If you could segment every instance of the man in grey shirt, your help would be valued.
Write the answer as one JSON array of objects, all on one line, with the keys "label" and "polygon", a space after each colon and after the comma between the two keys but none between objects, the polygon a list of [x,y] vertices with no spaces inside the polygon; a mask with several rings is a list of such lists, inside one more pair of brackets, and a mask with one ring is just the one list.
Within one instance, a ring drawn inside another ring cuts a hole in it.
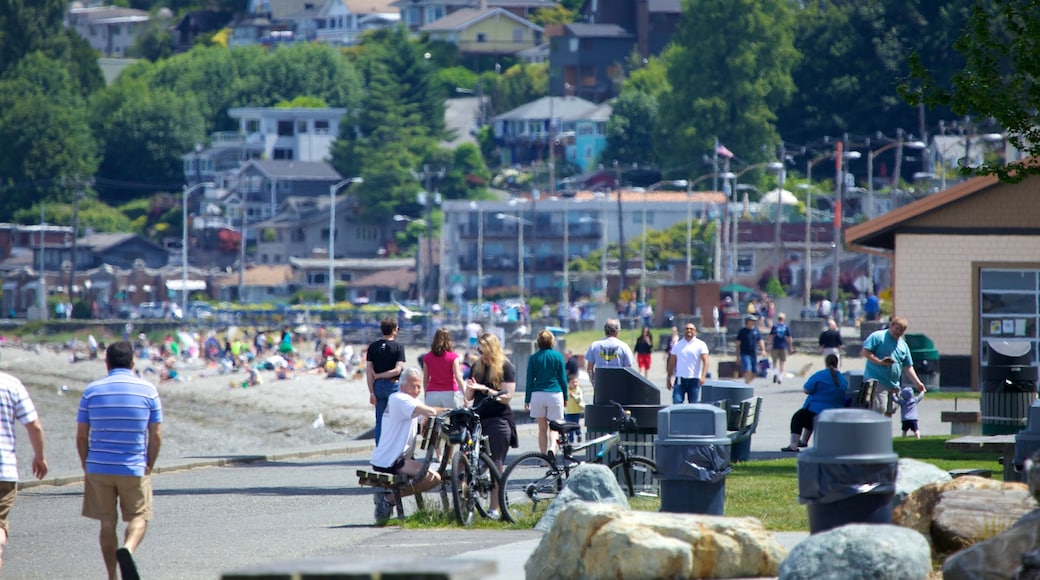
[{"label": "man in grey shirt", "polygon": [[608,319],[604,326],[605,337],[591,344],[586,354],[587,370],[590,381],[595,385],[594,373],[596,367],[631,367],[635,357],[630,347],[617,337],[620,330],[620,323],[618,319]]}]

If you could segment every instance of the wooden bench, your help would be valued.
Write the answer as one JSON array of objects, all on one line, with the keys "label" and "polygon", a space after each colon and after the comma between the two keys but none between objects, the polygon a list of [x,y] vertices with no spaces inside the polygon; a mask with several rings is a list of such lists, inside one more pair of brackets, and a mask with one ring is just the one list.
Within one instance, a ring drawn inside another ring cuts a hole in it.
[{"label": "wooden bench", "polygon": [[[406,475],[396,475],[359,469],[356,471],[359,485],[387,489],[393,493],[398,519],[404,519],[402,492],[405,491],[414,496],[417,508],[422,511],[425,507],[422,494],[414,491],[414,485],[425,477],[433,463],[439,459],[437,450],[442,440],[446,442],[447,438],[442,436],[441,417],[425,421],[417,441],[416,448],[421,451],[425,451],[419,473],[414,477]],[[446,490],[442,484],[441,488],[442,504],[447,505]],[[444,482],[445,463],[443,461],[438,469]],[[447,453],[441,455],[446,457]]]},{"label": "wooden bench", "polygon": [[736,415],[730,425],[733,429],[727,432],[727,435],[731,441],[732,448],[743,444],[749,446],[751,437],[757,429],[759,422],[762,401],[762,397],[754,397],[742,401],[733,407]]},{"label": "wooden bench", "polygon": [[953,411],[941,411],[941,422],[951,424],[951,435],[982,435],[981,416],[981,411]]},{"label": "wooden bench", "polygon": [[946,449],[956,450],[971,453],[997,453],[1001,455],[999,461],[1003,466],[1004,482],[1021,481],[1013,465],[1016,435],[997,435],[995,436],[966,436],[947,440],[944,445]]}]

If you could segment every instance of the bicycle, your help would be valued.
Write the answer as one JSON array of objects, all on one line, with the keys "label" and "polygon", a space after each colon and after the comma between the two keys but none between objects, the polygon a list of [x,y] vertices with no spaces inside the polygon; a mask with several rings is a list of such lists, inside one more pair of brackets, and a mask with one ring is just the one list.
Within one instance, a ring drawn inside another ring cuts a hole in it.
[{"label": "bicycle", "polygon": [[448,411],[444,415],[447,421],[442,421],[442,428],[447,437],[446,453],[442,460],[446,462],[451,459],[450,487],[454,513],[459,523],[467,527],[472,524],[475,509],[482,517],[494,519],[490,502],[500,485],[500,474],[490,455],[490,445],[487,437],[483,435],[479,414],[475,408],[460,408]]},{"label": "bicycle", "polygon": [[[656,466],[652,460],[643,456],[631,454],[621,440],[621,433],[638,429],[637,420],[618,403],[611,401],[620,411],[619,416],[614,419],[615,432],[578,444],[570,443],[566,434],[581,429],[579,424],[550,421],[549,428],[556,433],[557,444],[562,451],[562,456],[555,453],[528,452],[519,456],[507,466],[502,475],[499,499],[503,519],[515,523],[522,516],[521,509],[525,502],[530,502],[532,513],[540,502],[553,500],[562,489],[572,470],[584,463],[603,464],[611,451],[616,450],[619,457],[608,465],[629,498],[639,496],[658,497],[658,485],[654,478]],[[597,449],[592,460],[577,459],[574,454],[588,449]]]}]

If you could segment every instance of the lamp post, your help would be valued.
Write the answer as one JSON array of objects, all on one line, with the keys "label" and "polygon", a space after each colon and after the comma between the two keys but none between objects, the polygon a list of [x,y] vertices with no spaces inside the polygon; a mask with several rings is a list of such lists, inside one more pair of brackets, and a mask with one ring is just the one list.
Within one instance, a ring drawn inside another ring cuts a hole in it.
[{"label": "lamp post", "polygon": [[[727,202],[727,207],[726,216],[730,222],[730,230],[731,238],[729,252],[727,258],[727,283],[735,283],[738,272],[739,264],[739,257],[738,253],[739,241],[738,233],[739,219],[730,216],[729,207]],[[740,188],[739,179],[747,173],[753,170],[769,167],[772,162],[762,162],[754,164],[748,166],[735,173],[729,172],[721,176],[728,180],[733,184],[732,189],[734,195]]]},{"label": "lamp post", "polygon": [[[423,304],[422,295],[422,281],[425,271],[421,243],[417,248],[416,265],[416,287],[420,308]],[[424,227],[428,224],[424,218],[414,218],[400,214],[395,214],[392,220],[399,222],[416,223]]]},{"label": "lamp post", "polygon": [[567,198],[563,198],[563,242],[564,246],[563,273],[561,284],[562,288],[561,305],[561,322],[560,326],[565,329],[569,329],[569,315],[570,311],[569,302],[569,202]]},{"label": "lamp post", "polygon": [[[877,149],[869,150],[867,155],[868,171],[868,179],[867,186],[868,198],[866,215],[867,219],[872,219],[874,215],[874,161],[877,156],[890,149],[896,148],[896,158],[890,184],[891,190],[897,188],[900,178],[902,157],[904,148],[923,150],[927,145],[919,140],[904,141],[903,129],[897,129],[897,139]],[[874,293],[874,277],[873,254],[868,254],[868,292]],[[870,147],[869,138],[866,145]]]},{"label": "lamp post", "polygon": [[607,293],[607,226],[606,211],[603,218],[597,218],[586,216],[580,218],[580,223],[601,223],[601,286],[606,297]]},{"label": "lamp post", "polygon": [[812,170],[815,164],[831,157],[832,153],[828,152],[808,161],[806,175],[807,179],[806,190],[806,225],[805,248],[805,262],[803,308],[808,309],[811,301],[812,277],[812,240],[811,236],[812,216]]},{"label": "lamp post", "polygon": [[[642,232],[641,249],[642,263],[640,279],[640,302],[646,303],[646,272],[648,263],[647,256],[647,216],[648,194],[655,191],[664,186],[687,187],[687,180],[665,180],[653,184],[644,190],[642,214]],[[689,226],[690,218],[690,209],[688,204],[687,220],[688,224],[688,239],[690,233]]]},{"label": "lamp post", "polygon": [[518,271],[518,285],[519,297],[521,305],[525,304],[524,259],[525,261],[524,234],[525,226],[530,225],[532,222],[523,218],[499,212],[495,217],[500,220],[516,222],[519,226]]},{"label": "lamp post", "polygon": [[843,207],[844,179],[845,175],[844,164],[846,160],[860,159],[861,155],[858,151],[844,151],[844,141],[838,141],[836,149],[836,173],[834,215],[834,239],[833,268],[831,284],[831,296],[832,308],[836,308],[839,302],[839,282],[841,266],[841,257],[844,243],[843,236]]},{"label": "lamp post", "polygon": [[478,209],[478,205],[476,201],[470,201],[470,209],[477,209],[478,221],[477,261],[477,301],[478,315],[482,313],[483,291],[483,248],[484,214],[483,209]]},{"label": "lamp post", "polygon": [[328,302],[329,306],[333,306],[335,302],[334,292],[335,278],[335,268],[334,264],[335,242],[336,214],[336,195],[337,191],[351,184],[364,182],[363,177],[353,177],[341,181],[330,186],[329,194],[330,198],[329,236],[328,249]]},{"label": "lamp post", "polygon": [[191,194],[198,189],[205,187],[214,187],[214,184],[210,182],[204,182],[189,186],[184,186],[182,197],[182,237],[181,258],[182,264],[181,311],[183,319],[187,317],[187,298],[188,294],[187,281],[188,259],[188,201]]},{"label": "lamp post", "polygon": [[[768,166],[770,170],[777,172],[778,176],[778,183],[776,203],[775,218],[774,246],[775,254],[775,266],[774,275],[779,282],[782,258],[781,241],[782,241],[781,228],[783,213],[783,197],[785,182],[785,177],[786,169],[782,158],[781,161],[771,162]],[[781,148],[781,156],[783,156],[783,152]]]},{"label": "lamp post", "polygon": [[[431,217],[432,205],[441,203],[440,193],[435,191],[431,194],[432,181],[435,179],[439,181],[445,177],[446,171],[444,167],[433,168],[428,164],[424,164],[421,171],[411,173],[415,178],[421,181],[426,189],[418,194],[417,199],[418,203],[423,206],[424,216],[427,227],[427,269],[432,273],[433,269],[432,248],[432,221]],[[424,308],[425,300],[425,279],[421,278],[417,281],[418,293],[418,301],[420,309]],[[420,242],[418,251],[421,252],[422,248]]]}]

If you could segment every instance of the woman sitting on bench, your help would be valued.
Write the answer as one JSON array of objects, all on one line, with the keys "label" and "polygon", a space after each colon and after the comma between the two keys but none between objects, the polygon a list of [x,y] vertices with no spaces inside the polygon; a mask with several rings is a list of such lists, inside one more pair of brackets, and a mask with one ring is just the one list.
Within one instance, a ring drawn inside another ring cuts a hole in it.
[{"label": "woman sitting on bench", "polygon": [[838,356],[832,353],[827,355],[825,359],[826,368],[813,374],[802,388],[807,396],[802,408],[795,412],[791,419],[790,428],[791,433],[789,445],[780,449],[784,452],[799,453],[799,447],[806,447],[813,430],[816,416],[824,410],[845,407],[846,392],[848,386],[846,377],[838,371]]}]

